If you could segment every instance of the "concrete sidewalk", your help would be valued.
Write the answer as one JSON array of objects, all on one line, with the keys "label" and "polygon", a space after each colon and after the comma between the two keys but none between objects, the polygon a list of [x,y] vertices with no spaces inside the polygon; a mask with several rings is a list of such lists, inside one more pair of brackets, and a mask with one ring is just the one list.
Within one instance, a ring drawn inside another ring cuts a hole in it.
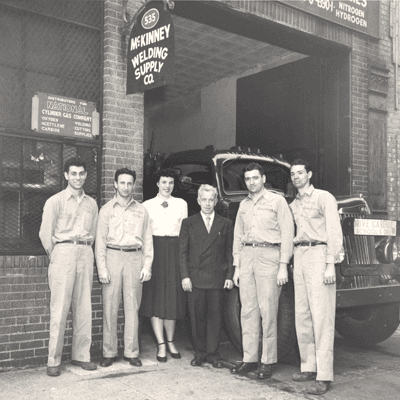
[{"label": "concrete sidewalk", "polygon": [[157,363],[156,358],[156,347],[151,335],[144,334],[141,341],[141,359],[144,365],[140,368],[133,367],[121,357],[111,367],[105,368],[100,367],[95,371],[85,371],[66,362],[62,364],[62,374],[58,377],[47,377],[45,367],[0,373],[0,397],[8,400],[15,399],[36,399],[40,400],[55,399],[97,400],[102,399],[133,399],[137,400],[152,399],[162,400],[185,399],[267,399],[282,400],[303,397],[300,393],[289,393],[279,390],[280,382],[285,381],[296,368],[278,364],[273,378],[263,381],[257,380],[254,374],[249,377],[237,377],[231,375],[228,368],[241,358],[240,354],[235,350],[229,342],[221,342],[221,354],[227,361],[224,369],[215,369],[209,363],[200,368],[190,366],[190,362],[193,357],[192,347],[187,339],[176,341],[177,346],[182,354],[182,359],[178,360],[173,359],[168,355],[168,363]]}]

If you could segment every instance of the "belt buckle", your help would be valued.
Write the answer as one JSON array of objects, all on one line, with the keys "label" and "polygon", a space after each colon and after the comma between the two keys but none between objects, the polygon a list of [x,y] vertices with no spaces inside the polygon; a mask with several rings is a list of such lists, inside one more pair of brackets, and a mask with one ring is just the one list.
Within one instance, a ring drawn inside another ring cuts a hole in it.
[{"label": "belt buckle", "polygon": [[256,247],[256,243],[252,243],[252,247],[255,248]]},{"label": "belt buckle", "polygon": [[312,245],[311,241],[309,241],[308,246],[308,247],[312,247]]}]

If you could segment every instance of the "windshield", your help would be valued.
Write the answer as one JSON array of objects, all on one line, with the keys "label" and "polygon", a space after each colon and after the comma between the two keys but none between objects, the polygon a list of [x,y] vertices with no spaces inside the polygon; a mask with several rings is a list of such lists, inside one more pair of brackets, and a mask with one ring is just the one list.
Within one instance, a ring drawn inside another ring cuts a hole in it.
[{"label": "windshield", "polygon": [[262,166],[264,170],[266,178],[266,181],[264,185],[267,189],[271,189],[280,191],[287,195],[292,196],[294,195],[294,189],[291,182],[289,170],[283,166],[275,163],[258,159],[252,160],[248,158],[243,159],[239,158],[234,160],[230,159],[224,161],[222,168],[223,187],[225,192],[240,192],[247,191],[246,185],[243,179],[243,170],[250,162],[256,162]]}]

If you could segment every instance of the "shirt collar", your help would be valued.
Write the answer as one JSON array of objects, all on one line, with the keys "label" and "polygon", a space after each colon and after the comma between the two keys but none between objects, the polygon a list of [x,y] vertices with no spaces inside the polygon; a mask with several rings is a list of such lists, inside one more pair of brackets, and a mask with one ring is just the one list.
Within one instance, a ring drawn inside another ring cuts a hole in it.
[{"label": "shirt collar", "polygon": [[159,202],[160,200],[160,204],[161,204],[166,201],[166,202],[170,202],[172,200],[172,196],[170,196],[168,200],[166,200],[159,195],[159,192],[156,197]]},{"label": "shirt collar", "polygon": [[210,218],[210,222],[213,221],[215,215],[215,211],[213,211],[213,213],[209,215],[204,214],[201,210],[200,213],[204,221],[206,221],[207,218]]},{"label": "shirt collar", "polygon": [[[262,191],[262,193],[260,197],[259,197],[257,201],[262,197],[265,197],[263,198],[268,199],[269,194],[268,190],[264,187]],[[246,200],[252,200],[253,202],[253,198],[251,194],[249,193],[247,197],[246,196]]]},{"label": "shirt collar", "polygon": [[[65,190],[66,194],[66,199],[68,200],[72,197],[74,197],[75,199],[75,197],[72,192],[69,186],[70,185],[68,185]],[[86,195],[83,189],[82,190],[82,198],[85,197],[86,197]]]},{"label": "shirt collar", "polygon": [[119,206],[127,208],[128,207],[132,204],[136,204],[137,203],[134,199],[132,195],[132,197],[128,204],[125,206],[119,203],[118,199],[116,194],[115,194],[112,200],[112,206],[115,207],[115,204],[118,204]]},{"label": "shirt collar", "polygon": [[[311,196],[313,192],[315,189],[313,185],[311,183],[309,187],[305,193],[306,194],[309,196]],[[297,200],[298,199],[300,199],[300,196],[298,192],[296,195]]]}]

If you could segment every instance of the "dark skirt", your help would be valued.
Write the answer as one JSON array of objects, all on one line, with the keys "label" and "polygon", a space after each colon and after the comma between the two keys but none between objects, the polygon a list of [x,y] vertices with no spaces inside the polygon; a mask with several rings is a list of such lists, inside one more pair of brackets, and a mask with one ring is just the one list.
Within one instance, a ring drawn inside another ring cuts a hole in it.
[{"label": "dark skirt", "polygon": [[150,318],[154,316],[159,318],[173,320],[185,318],[186,308],[186,297],[182,287],[179,268],[179,241],[178,237],[171,237],[153,236],[154,254],[154,258],[152,266],[152,276],[150,280],[143,283],[143,288],[142,301],[139,315]]}]

